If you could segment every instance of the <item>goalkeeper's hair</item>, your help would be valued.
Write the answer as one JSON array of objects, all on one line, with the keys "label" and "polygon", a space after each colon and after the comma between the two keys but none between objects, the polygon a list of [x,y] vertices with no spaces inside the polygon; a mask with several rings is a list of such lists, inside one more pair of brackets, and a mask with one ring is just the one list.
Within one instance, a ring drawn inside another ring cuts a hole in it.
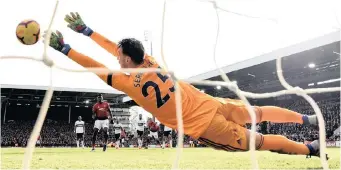
[{"label": "goalkeeper's hair", "polygon": [[118,47],[122,49],[123,54],[129,56],[134,63],[137,64],[141,64],[143,61],[145,52],[144,48],[142,44],[139,40],[132,38],[125,38],[127,39],[123,39],[118,43]]}]

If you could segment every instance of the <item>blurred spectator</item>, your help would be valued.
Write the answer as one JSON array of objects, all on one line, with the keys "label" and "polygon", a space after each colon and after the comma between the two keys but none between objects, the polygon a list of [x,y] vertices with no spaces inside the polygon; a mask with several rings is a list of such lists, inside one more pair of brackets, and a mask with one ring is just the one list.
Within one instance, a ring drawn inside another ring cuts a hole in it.
[{"label": "blurred spectator", "polygon": [[[60,121],[46,120],[41,132],[41,144],[45,147],[59,147],[76,146],[76,136],[73,130],[74,124],[70,124],[65,121]],[[257,125],[258,131],[264,134],[280,134],[285,136],[290,139],[298,142],[311,141],[318,138],[319,133],[315,127],[305,126],[294,123],[286,123],[280,124],[265,122]],[[34,125],[34,121],[8,121],[10,122],[1,125],[1,146],[20,146],[18,147],[26,146]],[[324,117],[326,128],[326,134],[327,140],[340,140],[340,134],[334,134],[333,132],[340,127],[340,98],[336,98],[332,99],[324,100],[317,102],[321,110]],[[303,99],[293,103],[281,104],[281,107],[287,108],[296,111],[300,113],[309,115],[314,114],[314,112],[310,105]],[[93,127],[92,121],[84,124],[86,129],[85,134],[85,145],[90,147],[91,142]],[[133,134],[126,132],[125,138],[123,144],[126,148],[130,145],[136,145],[137,141]],[[194,146],[202,146],[199,142],[185,135],[183,143],[188,145],[192,142]],[[160,131],[157,139],[150,137],[150,145],[158,145],[162,139],[162,134]],[[176,131],[173,131],[172,135],[173,139],[173,146],[176,147],[177,135]],[[98,135],[97,144],[101,146],[103,135]],[[128,121],[128,119],[119,117],[119,120]],[[249,124],[246,128],[250,128]]]}]

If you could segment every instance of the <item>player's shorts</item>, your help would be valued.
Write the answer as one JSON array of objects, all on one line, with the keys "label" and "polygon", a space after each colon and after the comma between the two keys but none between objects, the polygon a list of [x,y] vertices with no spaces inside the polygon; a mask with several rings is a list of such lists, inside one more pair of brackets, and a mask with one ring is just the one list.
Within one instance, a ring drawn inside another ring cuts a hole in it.
[{"label": "player's shorts", "polygon": [[94,126],[94,128],[96,128],[100,130],[100,129],[104,128],[108,128],[109,126],[109,120],[107,119],[103,120],[96,120]]},{"label": "player's shorts", "polygon": [[78,140],[81,139],[83,139],[83,133],[77,133],[76,135]]},{"label": "player's shorts", "polygon": [[155,137],[153,138],[158,139],[158,132],[152,132],[150,131],[148,136],[151,137]]},{"label": "player's shorts", "polygon": [[139,138],[140,137],[143,136],[144,132],[145,131],[141,131],[137,130],[137,134]]},{"label": "player's shorts", "polygon": [[122,134],[118,133],[114,135],[115,139],[115,140],[119,140],[121,135]]},{"label": "player's shorts", "polygon": [[246,123],[250,122],[250,117],[244,103],[238,100],[226,99],[223,105],[219,107],[216,114],[213,118],[209,126],[206,130],[200,137],[198,140],[203,143],[216,149],[230,151],[248,151],[248,141],[246,135],[248,129],[243,127]]},{"label": "player's shorts", "polygon": [[168,137],[171,133],[171,131],[164,131],[163,134],[163,136]]},{"label": "player's shorts", "polygon": [[[218,110],[217,112],[223,113],[227,120],[233,121],[233,122],[238,124],[242,126],[245,126],[246,123],[251,123],[251,119],[246,107],[246,106],[241,100],[229,99],[223,99],[225,102]],[[256,106],[252,106],[253,109],[258,112],[262,112],[261,111],[260,107]]]}]

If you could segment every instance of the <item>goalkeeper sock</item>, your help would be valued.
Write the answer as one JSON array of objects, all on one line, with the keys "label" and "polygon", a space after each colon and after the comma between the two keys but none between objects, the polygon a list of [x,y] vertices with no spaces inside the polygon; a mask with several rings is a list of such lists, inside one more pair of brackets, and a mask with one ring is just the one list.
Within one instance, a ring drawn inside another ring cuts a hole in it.
[{"label": "goalkeeper sock", "polygon": [[276,123],[290,123],[288,122],[303,124],[303,115],[302,115],[299,113],[286,109],[278,107],[272,106],[261,106],[263,107],[259,107],[258,113],[259,111],[261,121],[260,122],[264,121],[268,121]]},{"label": "goalkeeper sock", "polygon": [[260,145],[256,148],[259,150],[268,150],[272,152],[276,152],[282,154],[291,154],[306,155],[310,153],[310,151],[308,147],[304,144],[295,142],[295,141],[290,140],[283,136],[279,135],[263,135],[261,141]]},{"label": "goalkeeper sock", "polygon": [[79,141],[77,139],[76,144],[77,142],[77,148],[79,148]]},{"label": "goalkeeper sock", "polygon": [[317,116],[315,115],[307,116],[309,115],[304,115],[302,118],[304,126],[305,125],[317,125],[318,123]]}]

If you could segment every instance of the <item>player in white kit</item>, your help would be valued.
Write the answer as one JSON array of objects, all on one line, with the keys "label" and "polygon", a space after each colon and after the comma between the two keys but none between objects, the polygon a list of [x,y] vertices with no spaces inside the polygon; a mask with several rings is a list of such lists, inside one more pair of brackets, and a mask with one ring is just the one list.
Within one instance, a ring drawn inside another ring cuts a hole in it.
[{"label": "player in white kit", "polygon": [[77,137],[76,141],[77,145],[77,148],[79,148],[80,140],[81,142],[82,148],[84,148],[84,140],[85,128],[85,124],[83,120],[82,122],[82,118],[83,117],[79,116],[77,121],[75,123],[74,128],[74,132],[75,132]]},{"label": "player in white kit", "polygon": [[164,125],[163,138],[162,148],[164,149],[165,147],[165,142],[167,141],[169,145],[170,148],[172,148],[172,129]]},{"label": "player in white kit", "polygon": [[138,144],[138,148],[141,149],[142,147],[143,141],[143,137],[146,123],[144,119],[143,121],[142,114],[139,114],[139,118],[137,122],[136,131],[137,129]]},{"label": "player in white kit", "polygon": [[116,121],[113,126],[114,130],[114,134],[115,140],[116,146],[115,144],[116,149],[118,149],[120,145],[121,134],[122,130],[122,124],[120,123],[119,122],[117,118]]}]

